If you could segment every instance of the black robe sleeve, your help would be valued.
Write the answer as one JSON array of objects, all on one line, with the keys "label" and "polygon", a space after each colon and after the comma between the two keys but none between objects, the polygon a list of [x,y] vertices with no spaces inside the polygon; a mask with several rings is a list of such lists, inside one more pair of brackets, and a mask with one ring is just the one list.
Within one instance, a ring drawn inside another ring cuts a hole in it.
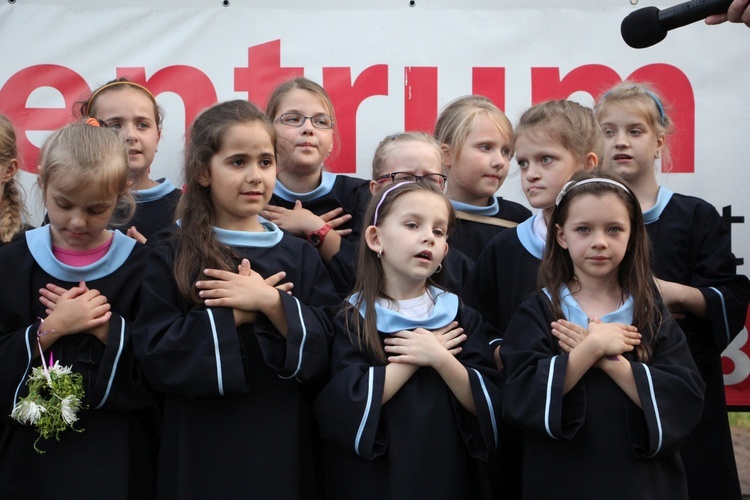
[{"label": "black robe sleeve", "polygon": [[[315,409],[322,437],[369,459],[384,455],[387,451],[392,421],[404,426],[409,415],[408,404],[419,404],[415,400],[407,403],[394,397],[386,405],[381,405],[385,378],[385,365],[377,362],[359,346],[356,337],[349,333],[355,331],[353,322],[361,319],[358,314],[342,313],[335,318],[335,333],[332,351],[332,379],[317,399]],[[502,400],[500,373],[496,370],[481,327],[481,319],[475,311],[471,311],[458,318],[468,337],[458,358],[467,370],[478,416],[471,415],[450,393],[452,419],[470,455],[485,460],[496,449],[499,438],[500,415]],[[419,387],[427,380],[428,384],[440,383],[440,394],[449,390],[432,368],[420,367],[417,373],[398,392],[405,393]],[[418,400],[422,408],[430,408],[433,401],[428,395],[428,389],[408,393]],[[437,419],[445,419],[447,415],[433,415]],[[412,425],[428,425],[428,422],[416,422]],[[418,378],[429,374],[430,379]]]},{"label": "black robe sleeve", "polygon": [[[557,440],[569,440],[574,438],[591,414],[587,407],[591,406],[590,399],[602,397],[588,392],[590,378],[602,374],[600,369],[592,367],[568,394],[563,394],[568,355],[561,352],[549,325],[553,321],[548,299],[543,294],[536,294],[525,301],[511,320],[501,353],[506,371],[505,397],[503,415],[509,422],[527,430]],[[653,345],[653,358],[646,364],[635,361],[631,353],[625,357],[632,365],[634,377],[643,409],[638,408],[619,390],[629,428],[629,434],[633,451],[639,458],[673,455],[699,420],[702,410],[704,386],[681,331],[664,309],[665,320]]]}]

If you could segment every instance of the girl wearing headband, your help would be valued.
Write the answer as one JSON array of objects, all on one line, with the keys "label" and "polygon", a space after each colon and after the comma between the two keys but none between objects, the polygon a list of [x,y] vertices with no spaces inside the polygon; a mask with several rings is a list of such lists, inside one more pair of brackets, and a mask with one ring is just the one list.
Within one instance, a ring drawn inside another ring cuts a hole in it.
[{"label": "girl wearing headband", "polygon": [[329,441],[326,493],[329,498],[490,498],[485,460],[496,450],[499,438],[500,377],[488,352],[479,314],[461,304],[457,296],[432,286],[429,280],[448,251],[446,239],[454,222],[453,209],[446,197],[424,182],[407,182],[389,186],[373,198],[367,210],[354,291],[334,320],[331,379],[316,401],[315,410],[323,438]]},{"label": "girl wearing headband", "polygon": [[605,137],[605,160],[610,170],[622,176],[637,195],[653,250],[653,269],[663,300],[686,335],[697,366],[706,384],[706,400],[701,421],[684,445],[682,452],[691,498],[740,498],[740,488],[727,415],[721,359],[721,353],[744,326],[750,298],[750,283],[746,277],[737,274],[735,257],[732,253],[729,228],[714,207],[702,199],[675,193],[657,181],[656,167],[668,165],[668,137],[673,125],[668,113],[668,106],[655,90],[642,83],[624,82],[606,92],[594,108]]},{"label": "girl wearing headband", "polygon": [[[389,135],[379,142],[373,155],[370,188],[373,197],[383,190],[397,183],[408,181],[428,183],[441,192],[445,191],[447,177],[444,173],[443,162],[444,156],[439,143],[431,136],[424,132],[402,132]],[[463,284],[473,264],[468,257],[451,246],[451,250],[442,262],[442,269],[432,277],[436,284],[456,294],[460,294],[463,288]],[[345,297],[349,295],[354,285],[356,274],[358,244],[344,245],[339,252],[330,260],[328,268],[337,290]]]},{"label": "girl wearing headband", "polygon": [[174,224],[174,214],[181,191],[165,178],[154,180],[150,177],[151,170],[160,139],[163,115],[152,93],[146,87],[122,77],[103,85],[94,91],[89,98],[79,104],[81,116],[93,116],[103,121],[107,127],[117,130],[124,138],[128,147],[129,178],[130,188],[136,202],[136,211],[129,225],[118,228],[142,242],[160,230]]},{"label": "girl wearing headband", "polygon": [[[19,241],[0,249],[0,272],[6,285],[0,293],[0,394],[2,426],[0,453],[0,498],[51,498],[71,495],[80,498],[154,498],[156,441],[153,431],[153,397],[136,362],[132,345],[133,331],[147,247],[117,231],[107,230],[114,213],[131,214],[133,201],[128,190],[127,148],[120,135],[92,121],[69,124],[50,135],[41,149],[38,181],[50,224],[26,232]],[[11,406],[28,394],[27,380],[33,367],[42,366],[42,357],[58,361],[82,376],[85,396],[73,428],[63,431],[57,439],[40,440],[37,445],[45,454],[34,451],[35,428],[9,420]]]},{"label": "girl wearing headband", "polygon": [[[622,180],[611,174],[582,172],[574,175],[560,194],[550,217],[546,249],[538,277],[543,291],[527,298],[515,313],[507,329],[501,354],[506,373],[503,415],[510,424],[524,428],[523,498],[687,498],[687,484],[679,453],[680,446],[700,418],[704,387],[683,334],[662,303],[651,272],[648,241],[638,201]],[[562,317],[575,328],[555,328]]]}]

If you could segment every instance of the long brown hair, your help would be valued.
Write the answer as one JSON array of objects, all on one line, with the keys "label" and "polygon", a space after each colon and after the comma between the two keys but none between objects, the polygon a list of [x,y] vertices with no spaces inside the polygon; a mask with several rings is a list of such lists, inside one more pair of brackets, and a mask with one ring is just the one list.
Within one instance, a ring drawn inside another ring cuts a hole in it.
[{"label": "long brown hair", "polygon": [[200,113],[191,125],[189,136],[190,140],[186,148],[183,173],[185,185],[184,192],[177,206],[176,215],[181,224],[175,235],[178,249],[174,265],[174,272],[180,293],[186,301],[196,304],[203,304],[194,286],[196,278],[204,278],[203,269],[210,268],[228,270],[232,270],[236,256],[231,248],[219,242],[214,235],[215,211],[211,196],[211,188],[200,184],[200,179],[210,167],[212,158],[222,147],[228,129],[234,125],[250,123],[261,123],[269,135],[271,142],[275,145],[275,133],[272,123],[257,107],[247,101],[241,100],[234,100],[216,104]]},{"label": "long brown hair", "polygon": [[[554,318],[563,318],[560,290],[562,285],[567,285],[574,291],[577,284],[573,263],[568,250],[562,248],[556,240],[557,226],[562,227],[567,219],[571,201],[582,195],[589,194],[597,197],[612,193],[621,201],[628,211],[631,227],[631,234],[624,257],[618,268],[617,276],[622,295],[623,302],[630,295],[633,299],[633,323],[643,336],[641,344],[634,349],[639,361],[646,362],[651,358],[654,339],[663,319],[661,313],[660,302],[651,268],[650,246],[639,202],[631,190],[626,191],[614,185],[602,182],[595,182],[577,186],[565,193],[550,217],[545,252],[539,271],[540,286],[546,288],[551,297]],[[623,179],[615,174],[596,169],[590,172],[584,171],[578,172],[571,177],[571,182],[578,182],[587,179],[600,178],[615,181],[627,186]]]},{"label": "long brown hair", "polygon": [[[7,243],[23,228],[24,218],[28,216],[20,187],[14,176],[5,184],[2,197],[0,201],[0,244]],[[9,119],[5,115],[0,115],[0,173],[4,173],[11,161],[18,159],[15,131]]]},{"label": "long brown hair", "polygon": [[[378,333],[375,305],[377,299],[395,300],[385,293],[385,276],[378,255],[367,246],[365,231],[363,231],[360,243],[355,283],[351,296],[353,302],[345,302],[347,331],[352,331],[349,324],[349,317],[359,315],[360,307],[364,308],[364,322],[355,321],[353,328],[360,346],[384,363],[388,361]],[[373,197],[368,206],[365,217],[366,226],[380,226],[390,215],[398,198],[407,193],[422,192],[437,196],[444,200],[449,212],[448,225],[446,237],[450,234],[455,224],[455,212],[448,198],[427,183],[415,182],[406,182],[384,190]],[[378,218],[376,225],[375,216],[376,210]]]}]

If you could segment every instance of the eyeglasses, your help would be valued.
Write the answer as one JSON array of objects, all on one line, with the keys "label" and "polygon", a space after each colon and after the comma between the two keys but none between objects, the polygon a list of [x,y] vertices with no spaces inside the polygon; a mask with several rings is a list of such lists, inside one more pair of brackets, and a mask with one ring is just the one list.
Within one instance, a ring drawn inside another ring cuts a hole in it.
[{"label": "eyeglasses", "polygon": [[393,173],[383,175],[374,180],[378,183],[386,182],[390,179],[392,183],[405,182],[421,182],[425,181],[432,184],[442,191],[445,187],[447,176],[443,174],[434,173],[421,176],[405,172],[391,172]]},{"label": "eyeglasses", "polygon": [[334,124],[333,119],[327,115],[306,116],[299,113],[288,112],[280,115],[276,121],[288,126],[295,127],[302,127],[308,118],[315,129],[332,129]]}]

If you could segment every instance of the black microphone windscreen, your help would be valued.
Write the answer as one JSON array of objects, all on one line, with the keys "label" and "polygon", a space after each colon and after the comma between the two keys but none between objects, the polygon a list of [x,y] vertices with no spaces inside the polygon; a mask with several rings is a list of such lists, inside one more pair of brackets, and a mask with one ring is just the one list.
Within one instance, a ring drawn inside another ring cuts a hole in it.
[{"label": "black microphone windscreen", "polygon": [[621,25],[621,33],[624,41],[630,46],[634,48],[644,48],[654,45],[664,39],[667,35],[667,30],[662,27],[659,21],[659,9],[655,7],[651,6],[636,10],[624,18]]}]

